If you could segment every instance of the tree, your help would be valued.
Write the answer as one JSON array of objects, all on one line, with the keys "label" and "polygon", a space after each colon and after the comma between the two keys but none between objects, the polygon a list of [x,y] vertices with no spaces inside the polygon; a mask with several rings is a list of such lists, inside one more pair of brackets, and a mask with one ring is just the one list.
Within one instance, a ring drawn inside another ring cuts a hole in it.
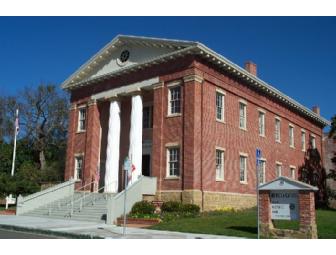
[{"label": "tree", "polygon": [[29,88],[25,88],[21,95],[20,106],[20,123],[24,126],[27,138],[31,143],[34,150],[38,152],[40,168],[43,171],[46,167],[46,152],[49,147],[55,146],[56,148],[65,146],[66,142],[67,128],[68,101],[65,95],[58,91],[55,85],[50,84],[46,85],[42,84],[35,89]]},{"label": "tree", "polygon": [[314,186],[318,187],[319,190],[315,193],[315,199],[317,207],[322,207],[326,206],[328,202],[326,182],[326,172],[323,166],[320,153],[315,147],[314,149],[310,140],[309,147],[305,154],[305,160],[303,165],[299,167],[299,180]]}]

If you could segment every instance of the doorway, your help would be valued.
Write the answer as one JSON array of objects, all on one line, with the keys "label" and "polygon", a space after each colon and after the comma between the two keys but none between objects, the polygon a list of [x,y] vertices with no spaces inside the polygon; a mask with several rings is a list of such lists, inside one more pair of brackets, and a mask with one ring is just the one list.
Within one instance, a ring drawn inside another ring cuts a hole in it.
[{"label": "doorway", "polygon": [[150,158],[151,158],[149,154],[145,154],[147,155],[142,155],[142,175],[146,176],[150,176],[150,169],[151,171],[150,167],[151,163]]}]

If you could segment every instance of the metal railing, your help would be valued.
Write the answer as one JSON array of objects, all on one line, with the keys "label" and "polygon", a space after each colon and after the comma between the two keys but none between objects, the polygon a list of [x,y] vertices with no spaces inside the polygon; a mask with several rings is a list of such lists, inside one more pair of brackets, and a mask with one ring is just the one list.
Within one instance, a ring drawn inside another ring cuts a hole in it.
[{"label": "metal railing", "polygon": [[[48,215],[51,215],[52,213],[52,209],[55,208],[55,204],[59,210],[62,206],[61,198],[60,200],[56,201],[53,203],[49,203],[48,208]],[[97,181],[93,181],[89,183],[85,185],[84,185],[77,189],[74,190],[76,191],[80,191],[89,186],[91,186],[99,183],[95,182]],[[70,202],[67,201],[64,205],[65,207],[69,207],[69,205],[74,199],[74,194],[73,192],[72,197]],[[85,195],[85,191],[83,194]]]},{"label": "metal railing", "polygon": [[[116,181],[111,183],[107,186],[104,186],[100,188],[94,192],[91,192],[87,194],[84,193],[84,195],[74,201],[72,199],[71,204],[71,208],[69,211],[69,215],[71,218],[74,212],[74,207],[75,203],[79,202],[79,207],[78,211],[81,212],[84,206],[91,203],[92,207],[94,205],[96,201],[97,195],[98,194],[107,187],[111,187],[109,186],[115,187],[117,182]],[[107,196],[110,194],[108,193],[103,193],[103,197],[107,202]],[[85,200],[88,201],[87,204],[85,204]],[[91,201],[90,199],[91,197]]]}]

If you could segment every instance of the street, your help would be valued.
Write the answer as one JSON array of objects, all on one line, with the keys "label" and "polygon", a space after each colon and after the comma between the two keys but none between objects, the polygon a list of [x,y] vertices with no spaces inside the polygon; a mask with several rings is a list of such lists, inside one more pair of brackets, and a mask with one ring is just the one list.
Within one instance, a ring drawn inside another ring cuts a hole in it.
[{"label": "street", "polygon": [[0,229],[0,239],[58,239],[63,237],[47,236],[49,235],[47,235],[31,233],[15,231],[11,230]]}]

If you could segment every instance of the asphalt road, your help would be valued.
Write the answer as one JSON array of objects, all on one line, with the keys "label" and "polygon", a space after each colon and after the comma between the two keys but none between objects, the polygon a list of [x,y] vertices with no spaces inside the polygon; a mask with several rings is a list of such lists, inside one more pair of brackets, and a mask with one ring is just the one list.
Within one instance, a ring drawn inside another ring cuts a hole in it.
[{"label": "asphalt road", "polygon": [[10,230],[0,229],[0,239],[58,239],[62,237],[57,238],[59,237],[45,235],[32,233],[15,231]]}]

